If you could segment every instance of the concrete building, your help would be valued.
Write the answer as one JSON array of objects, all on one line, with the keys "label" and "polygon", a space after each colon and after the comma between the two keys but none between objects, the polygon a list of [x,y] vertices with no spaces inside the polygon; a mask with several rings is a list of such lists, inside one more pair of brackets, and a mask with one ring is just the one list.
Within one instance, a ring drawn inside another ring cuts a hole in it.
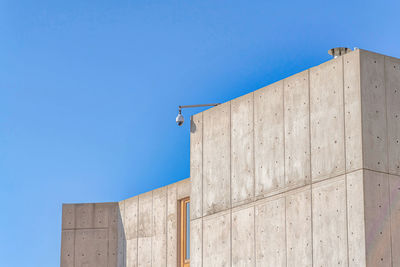
[{"label": "concrete building", "polygon": [[[195,115],[191,120],[190,179],[115,203],[63,204],[61,259],[61,267],[78,267],[187,266],[190,258],[190,267],[253,266],[400,266],[400,60],[363,50],[355,50],[263,88]],[[186,222],[180,200],[190,198],[190,219]],[[186,232],[190,221],[190,236]]]}]

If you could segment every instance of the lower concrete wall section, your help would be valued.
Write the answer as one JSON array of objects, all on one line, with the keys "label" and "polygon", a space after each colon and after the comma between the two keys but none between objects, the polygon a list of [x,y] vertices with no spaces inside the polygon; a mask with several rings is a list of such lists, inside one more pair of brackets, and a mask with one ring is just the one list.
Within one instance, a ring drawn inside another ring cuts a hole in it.
[{"label": "lower concrete wall section", "polygon": [[63,205],[62,229],[61,267],[89,266],[88,267],[94,266],[99,267],[117,266],[118,256],[118,223],[121,219],[121,215],[118,207],[118,203],[98,203],[94,204],[67,204]]}]

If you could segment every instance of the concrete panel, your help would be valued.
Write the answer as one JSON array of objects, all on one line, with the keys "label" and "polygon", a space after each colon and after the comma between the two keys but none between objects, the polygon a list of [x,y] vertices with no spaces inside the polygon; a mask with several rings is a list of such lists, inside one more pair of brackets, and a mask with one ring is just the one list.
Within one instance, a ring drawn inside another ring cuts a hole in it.
[{"label": "concrete panel", "polygon": [[147,267],[151,266],[152,262],[152,238],[150,237],[141,237],[139,238],[138,239],[138,266],[141,267]]},{"label": "concrete panel", "polygon": [[254,207],[250,207],[232,213],[232,266],[255,266],[255,255],[254,216]]},{"label": "concrete panel", "polygon": [[157,189],[153,191],[153,224],[152,247],[152,266],[160,266],[158,267],[166,266],[167,248],[166,231],[167,221],[166,223],[167,207],[167,192],[166,187],[162,187],[164,188]]},{"label": "concrete panel", "polygon": [[177,266],[177,221],[178,217],[177,212],[177,206],[178,206],[176,190],[176,184],[168,185],[167,194],[167,243],[168,241],[167,248],[167,266]]},{"label": "concrete panel", "polygon": [[348,217],[347,221],[348,227],[348,250],[349,266],[366,266],[365,255],[365,245],[364,200],[364,193],[363,172],[364,171],[360,170],[347,174],[347,211]]},{"label": "concrete panel", "polygon": [[63,204],[62,207],[62,229],[74,229],[75,227],[75,204]]},{"label": "concrete panel", "polygon": [[188,179],[185,179],[176,183],[177,189],[177,199],[179,200],[188,197],[190,197],[191,189],[191,185],[190,178],[186,178]]},{"label": "concrete panel", "polygon": [[61,253],[61,257],[60,266],[63,267],[74,267],[74,251],[75,231],[73,230],[63,230],[62,233]]},{"label": "concrete panel", "polygon": [[94,228],[107,228],[108,226],[110,214],[111,204],[109,203],[95,203],[94,206]]},{"label": "concrete panel", "polygon": [[129,240],[126,241],[126,267],[137,267],[138,265],[138,239],[136,238]]},{"label": "concrete panel", "polygon": [[296,187],[309,184],[311,180],[310,165],[310,137],[309,108],[309,71],[303,71],[284,80],[284,97],[285,147],[285,187]]},{"label": "concrete panel", "polygon": [[88,204],[76,204],[75,206],[76,226],[77,229],[84,228],[93,228],[94,226],[94,206],[93,202]]},{"label": "concrete panel", "polygon": [[213,214],[219,211],[227,209],[231,206],[230,199],[230,102],[228,102],[210,109],[203,112],[203,161],[203,215]]},{"label": "concrete panel", "polygon": [[203,175],[202,171],[203,159],[203,113],[192,116],[191,121],[190,146],[190,169],[191,191],[191,219],[198,218],[202,216],[202,193]]},{"label": "concrete panel", "polygon": [[139,207],[138,229],[138,237],[151,237],[152,235],[152,231],[153,209],[153,199],[152,197],[153,191],[150,191],[150,192],[139,195],[138,203]]},{"label": "concrete panel", "polygon": [[387,101],[388,145],[388,149],[389,173],[394,174],[400,175],[400,59],[385,57],[385,81]]},{"label": "concrete panel", "polygon": [[284,133],[283,110],[283,82],[281,81],[254,92],[254,105],[255,159],[255,196],[264,195],[283,188],[284,184]]},{"label": "concrete panel", "polygon": [[272,266],[277,267],[282,266],[286,266],[286,249],[285,226],[285,198],[279,198],[257,206],[255,208],[255,226],[256,248],[256,266]]},{"label": "concrete panel", "polygon": [[109,227],[108,230],[108,266],[112,266],[113,267],[117,266],[118,258],[118,229],[115,227]]},{"label": "concrete panel", "polygon": [[127,199],[124,201],[125,209],[125,216],[124,227],[125,231],[126,239],[127,240],[133,239],[138,237],[137,230],[138,232],[138,211],[139,213],[138,206],[138,201],[139,197],[138,196],[131,198]]},{"label": "concrete panel", "polygon": [[370,171],[364,171],[364,184],[365,218],[366,254],[366,260],[367,266],[372,266],[376,267],[381,266],[391,266],[391,243],[390,238],[391,233],[390,229],[391,225],[390,214],[389,189],[389,179],[388,174],[379,173]]},{"label": "concrete panel", "polygon": [[363,151],[364,167],[368,169],[373,170],[388,172],[387,147],[387,135],[386,112],[386,99],[385,90],[384,67],[384,56],[361,50],[360,51],[361,77],[362,111],[363,139]]},{"label": "concrete panel", "polygon": [[345,134],[346,156],[346,168],[347,172],[362,168],[363,161],[362,156],[362,127],[361,123],[362,119],[361,112],[361,98],[360,75],[360,61],[359,50],[354,51],[343,56],[344,72],[344,80],[345,124]]},{"label": "concrete panel", "polygon": [[400,254],[395,252],[400,252],[400,229],[399,225],[400,219],[400,177],[396,176],[390,175],[390,202],[391,224],[391,230],[392,252],[393,252],[392,257],[392,266],[400,266]]},{"label": "concrete panel", "polygon": [[230,212],[222,212],[224,213],[203,220],[203,266],[212,267],[224,267],[231,266],[231,239],[230,241],[231,216]]},{"label": "concrete panel", "polygon": [[107,267],[108,241],[108,231],[103,229],[91,229],[89,230],[76,230],[75,243],[75,266],[102,267]]},{"label": "concrete panel", "polygon": [[127,251],[126,242],[126,235],[124,227],[125,223],[125,201],[120,201],[118,204],[119,211],[118,216],[118,221],[117,232],[118,236],[117,245],[117,267],[125,267],[126,265],[126,249]]},{"label": "concrete panel", "polygon": [[[193,219],[190,223],[190,266],[193,267],[202,267],[202,236],[202,218],[194,220]],[[176,264],[174,265],[168,265],[171,266],[177,266]]]},{"label": "concrete panel", "polygon": [[312,198],[313,235],[313,266],[348,266],[347,241],[346,198],[346,192],[345,177],[341,176],[338,178],[332,179],[318,183],[313,185]]},{"label": "concrete panel", "polygon": [[310,69],[310,101],[311,140],[312,180],[316,181],[339,175],[345,172],[344,132],[343,78],[343,67],[342,62],[343,58],[339,57],[316,67]]},{"label": "concrete panel", "polygon": [[232,205],[234,206],[248,202],[253,200],[254,194],[254,141],[253,106],[253,93],[251,93],[233,100],[231,102],[231,162],[231,191],[232,189],[231,197]]},{"label": "concrete panel", "polygon": [[286,200],[286,235],[287,244],[286,248],[287,254],[287,266],[291,266],[293,267],[300,266],[304,267],[308,266],[312,266],[312,248],[311,205],[311,191],[309,186],[307,189],[301,189],[301,191],[296,191],[287,195]]}]

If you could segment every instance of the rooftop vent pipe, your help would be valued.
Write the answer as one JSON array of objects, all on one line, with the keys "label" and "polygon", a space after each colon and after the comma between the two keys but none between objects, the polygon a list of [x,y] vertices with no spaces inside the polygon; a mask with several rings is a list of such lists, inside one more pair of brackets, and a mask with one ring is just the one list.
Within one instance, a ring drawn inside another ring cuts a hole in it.
[{"label": "rooftop vent pipe", "polygon": [[350,48],[342,47],[335,47],[337,48],[333,48],[329,50],[328,49],[328,53],[334,57],[334,58],[338,58],[336,57],[341,56],[348,53],[352,51]]}]

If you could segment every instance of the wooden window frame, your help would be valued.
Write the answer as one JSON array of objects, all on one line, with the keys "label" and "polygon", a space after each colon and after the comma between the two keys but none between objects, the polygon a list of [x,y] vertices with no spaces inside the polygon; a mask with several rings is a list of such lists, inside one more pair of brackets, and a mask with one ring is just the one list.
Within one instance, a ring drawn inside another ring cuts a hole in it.
[{"label": "wooden window frame", "polygon": [[189,222],[191,221],[187,222],[187,211],[186,207],[187,203],[190,203],[190,199],[188,196],[187,198],[181,199],[179,204],[180,208],[179,211],[180,209],[179,217],[180,215],[179,225],[180,229],[179,234],[179,258],[180,266],[183,267],[190,267],[190,256],[188,260],[187,258],[186,260],[187,239],[187,223],[191,223]]}]

